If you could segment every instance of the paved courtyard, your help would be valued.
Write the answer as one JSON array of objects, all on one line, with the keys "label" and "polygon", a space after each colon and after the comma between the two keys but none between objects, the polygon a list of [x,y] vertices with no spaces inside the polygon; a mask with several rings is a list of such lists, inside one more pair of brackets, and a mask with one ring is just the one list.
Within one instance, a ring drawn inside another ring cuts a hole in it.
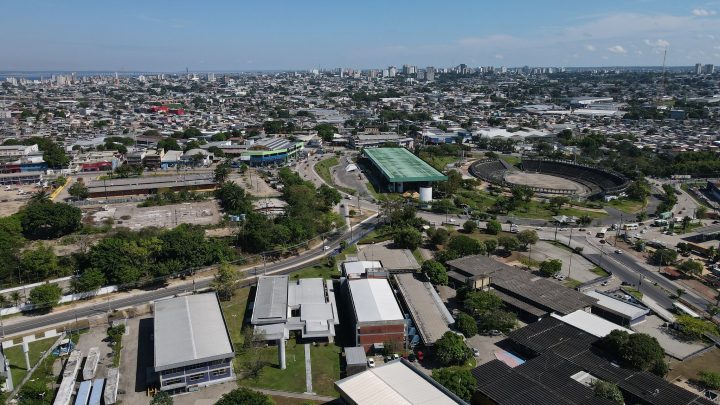
[{"label": "paved courtyard", "polygon": [[647,317],[645,322],[632,327],[633,330],[640,333],[645,333],[656,338],[667,354],[676,358],[681,359],[708,346],[700,342],[687,342],[676,337],[671,329],[664,327],[665,321],[655,315]]}]

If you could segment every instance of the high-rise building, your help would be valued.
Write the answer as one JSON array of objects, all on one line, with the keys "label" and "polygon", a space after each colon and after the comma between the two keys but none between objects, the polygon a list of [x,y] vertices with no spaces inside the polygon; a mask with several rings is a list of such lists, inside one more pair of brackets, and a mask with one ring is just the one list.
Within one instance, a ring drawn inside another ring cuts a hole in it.
[{"label": "high-rise building", "polygon": [[395,77],[397,74],[397,68],[394,66],[390,66],[388,69],[388,73],[389,77]]},{"label": "high-rise building", "polygon": [[429,81],[434,81],[435,77],[435,68],[430,66],[426,68],[426,80]]},{"label": "high-rise building", "polygon": [[214,73],[208,73],[207,76],[207,81],[210,82],[215,82],[216,78]]},{"label": "high-rise building", "polygon": [[710,75],[714,74],[714,65],[712,64],[707,64],[704,66],[703,73],[706,74]]},{"label": "high-rise building", "polygon": [[422,69],[418,69],[416,73],[417,73],[417,80],[425,80],[426,76],[426,71]]},{"label": "high-rise building", "polygon": [[696,63],[695,68],[695,74],[698,75],[702,74],[702,64],[700,63]]}]

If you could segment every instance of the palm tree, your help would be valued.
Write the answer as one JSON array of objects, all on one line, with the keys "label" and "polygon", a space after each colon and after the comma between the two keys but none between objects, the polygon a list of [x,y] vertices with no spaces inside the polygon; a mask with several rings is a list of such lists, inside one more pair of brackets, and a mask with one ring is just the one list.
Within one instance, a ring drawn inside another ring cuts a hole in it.
[{"label": "palm tree", "polygon": [[11,299],[14,303],[16,307],[21,299],[20,293],[17,291],[13,291],[11,294]]},{"label": "palm tree", "polygon": [[50,200],[50,195],[45,189],[41,189],[36,192],[31,196],[31,200],[34,202],[49,202]]},{"label": "palm tree", "polygon": [[678,300],[679,299],[680,299],[685,292],[685,290],[681,288],[677,288],[676,292]]}]

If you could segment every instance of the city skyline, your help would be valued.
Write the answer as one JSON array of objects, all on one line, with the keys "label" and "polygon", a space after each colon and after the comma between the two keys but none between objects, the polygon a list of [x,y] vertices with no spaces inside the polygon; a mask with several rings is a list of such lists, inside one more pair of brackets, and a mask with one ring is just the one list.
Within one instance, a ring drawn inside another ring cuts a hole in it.
[{"label": "city skyline", "polygon": [[8,3],[0,20],[0,33],[11,40],[0,43],[0,54],[4,55],[0,70],[28,71],[49,70],[155,71],[178,72],[188,69],[194,71],[300,70],[345,67],[360,69],[407,64],[419,66],[452,66],[464,63],[473,66],[660,66],[667,48],[667,66],[691,66],[697,63],[714,63],[720,59],[720,2],[679,3],[662,1],[605,2],[601,5],[593,4],[515,2],[498,4],[462,2],[442,7],[430,2],[415,2],[411,7],[372,1],[356,6],[326,2],[310,5],[279,1],[243,4],[219,1],[208,4],[180,4],[162,1],[150,3],[128,1],[113,9],[88,1],[76,1],[71,6],[38,0],[27,3]]}]

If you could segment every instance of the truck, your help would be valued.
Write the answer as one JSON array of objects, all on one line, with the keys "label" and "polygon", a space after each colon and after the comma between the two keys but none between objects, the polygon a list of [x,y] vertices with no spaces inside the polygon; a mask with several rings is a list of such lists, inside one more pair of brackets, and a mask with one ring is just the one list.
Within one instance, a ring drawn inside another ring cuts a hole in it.
[{"label": "truck", "polygon": [[607,228],[602,228],[597,232],[596,237],[599,238],[603,238],[605,237],[607,232]]}]

